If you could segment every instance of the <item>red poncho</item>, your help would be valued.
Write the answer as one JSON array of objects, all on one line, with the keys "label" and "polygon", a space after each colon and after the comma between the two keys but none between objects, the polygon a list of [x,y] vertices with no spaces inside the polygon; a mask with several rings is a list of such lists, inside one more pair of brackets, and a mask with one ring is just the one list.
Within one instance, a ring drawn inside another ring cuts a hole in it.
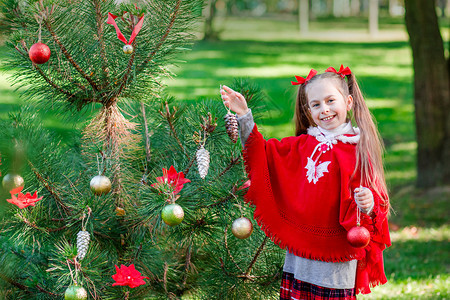
[{"label": "red poncho", "polygon": [[255,206],[254,218],[262,229],[276,244],[298,256],[310,259],[331,262],[341,262],[357,259],[358,263],[355,286],[357,293],[371,293],[369,288],[387,282],[384,272],[382,252],[390,243],[387,219],[387,209],[373,190],[375,206],[371,217],[361,213],[361,225],[365,226],[371,234],[371,240],[368,246],[362,249],[353,248],[346,239],[347,231],[356,225],[357,206],[353,197],[353,191],[360,186],[360,175],[357,174],[352,178],[356,162],[356,135],[345,135],[333,143],[321,143],[317,140],[324,136],[317,137],[308,134],[285,138],[280,141],[272,138],[266,142],[255,126],[245,145],[244,154],[246,168],[251,184],[245,197],[247,202]]}]

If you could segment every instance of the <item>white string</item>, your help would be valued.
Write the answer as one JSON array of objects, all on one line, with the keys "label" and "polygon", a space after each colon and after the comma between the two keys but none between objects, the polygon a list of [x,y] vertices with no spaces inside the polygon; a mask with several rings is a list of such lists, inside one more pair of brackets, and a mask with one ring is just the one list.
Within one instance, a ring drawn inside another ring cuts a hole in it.
[{"label": "white string", "polygon": [[[360,217],[361,219],[360,215],[361,213],[359,208],[357,205],[357,226],[360,226]],[[362,186],[360,183],[359,192],[362,190]]]},{"label": "white string", "polygon": [[101,175],[100,171],[100,167],[98,154],[96,154],[97,162],[98,171],[98,175]]},{"label": "white string", "polygon": [[85,212],[83,215],[82,224],[82,230],[85,231],[86,231],[86,228],[85,227],[89,219],[91,212],[92,211],[90,207],[88,207],[87,215],[87,219],[86,216]]},{"label": "white string", "polygon": [[42,24],[41,26],[42,20],[42,18],[40,18],[39,23],[39,27],[38,38],[38,42],[41,42],[41,30]]},{"label": "white string", "polygon": [[[72,270],[71,270],[69,262],[66,260],[66,262],[68,266],[70,273],[73,283],[77,284],[77,283],[73,276]],[[76,270],[76,267],[75,268]]]},{"label": "white string", "polygon": [[[223,103],[227,110],[227,113],[231,113],[230,108],[226,106],[222,98],[222,104]],[[223,88],[223,85],[220,85],[220,90],[224,89]],[[221,96],[222,97],[222,93]]]}]

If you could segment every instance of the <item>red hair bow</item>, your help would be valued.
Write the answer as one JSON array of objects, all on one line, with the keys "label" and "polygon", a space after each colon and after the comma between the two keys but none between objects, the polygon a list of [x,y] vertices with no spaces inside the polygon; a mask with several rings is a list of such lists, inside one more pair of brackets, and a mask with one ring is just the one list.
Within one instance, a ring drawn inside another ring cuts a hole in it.
[{"label": "red hair bow", "polygon": [[333,72],[339,75],[343,78],[347,75],[350,75],[351,73],[351,69],[350,71],[349,67],[344,68],[342,64],[339,70],[340,71],[336,71],[336,69],[332,67],[330,67],[325,71],[328,72]]},{"label": "red hair bow", "polygon": [[303,84],[307,82],[313,77],[317,74],[317,71],[313,69],[311,69],[307,77],[305,78],[299,76],[295,76],[297,82],[291,81],[292,85],[298,85]]}]

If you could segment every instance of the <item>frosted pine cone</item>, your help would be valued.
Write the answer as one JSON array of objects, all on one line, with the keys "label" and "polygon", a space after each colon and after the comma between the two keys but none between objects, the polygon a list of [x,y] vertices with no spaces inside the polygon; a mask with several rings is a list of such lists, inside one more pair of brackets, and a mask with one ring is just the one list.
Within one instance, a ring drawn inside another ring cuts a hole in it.
[{"label": "frosted pine cone", "polygon": [[235,143],[237,142],[239,136],[238,131],[238,124],[237,120],[236,115],[232,114],[233,113],[228,112],[224,117],[227,134],[234,144]]},{"label": "frosted pine cone", "polygon": [[210,156],[209,151],[205,149],[203,145],[202,145],[200,149],[196,152],[196,156],[199,173],[201,178],[204,179],[206,176],[208,172],[210,163]]},{"label": "frosted pine cone", "polygon": [[79,231],[77,235],[77,253],[78,253],[77,257],[81,260],[84,258],[87,252],[90,239],[90,235],[89,232],[85,231]]}]

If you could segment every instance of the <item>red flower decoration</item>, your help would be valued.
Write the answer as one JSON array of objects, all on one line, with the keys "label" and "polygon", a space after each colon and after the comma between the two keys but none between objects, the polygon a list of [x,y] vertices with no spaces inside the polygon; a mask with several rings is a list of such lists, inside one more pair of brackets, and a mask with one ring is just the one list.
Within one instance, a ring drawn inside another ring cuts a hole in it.
[{"label": "red flower decoration", "polygon": [[[32,196],[29,192],[25,194],[21,193],[23,186],[14,189],[10,191],[11,197],[11,199],[7,199],[8,202],[16,205],[21,209],[25,208],[29,206],[35,206],[35,203],[43,198],[43,196],[42,195],[39,199],[37,196],[37,192],[36,190]],[[16,198],[15,194],[19,194]]]},{"label": "red flower decoration", "polygon": [[162,177],[158,177],[156,178],[158,182],[157,183],[153,183],[151,186],[161,191],[161,190],[165,190],[167,188],[175,195],[179,193],[183,187],[185,183],[191,182],[190,180],[185,178],[183,172],[177,172],[173,166],[174,165],[172,165],[169,170],[163,168],[163,175]]},{"label": "red flower decoration", "polygon": [[343,78],[347,75],[351,75],[351,69],[350,71],[349,67],[344,68],[342,64],[339,71],[336,71],[333,67],[329,67],[326,71],[327,72],[333,72],[339,75]]},{"label": "red flower decoration", "polygon": [[299,85],[305,83],[306,83],[313,77],[317,74],[317,71],[313,69],[311,69],[307,77],[305,78],[299,76],[295,76],[297,82],[291,81],[292,85]]},{"label": "red flower decoration", "polygon": [[135,269],[134,264],[132,264],[128,267],[122,264],[120,268],[115,265],[116,270],[116,274],[112,275],[112,278],[117,282],[113,283],[113,286],[129,286],[130,288],[134,288],[147,283],[142,279],[147,278],[149,277],[143,277],[140,272]]}]

